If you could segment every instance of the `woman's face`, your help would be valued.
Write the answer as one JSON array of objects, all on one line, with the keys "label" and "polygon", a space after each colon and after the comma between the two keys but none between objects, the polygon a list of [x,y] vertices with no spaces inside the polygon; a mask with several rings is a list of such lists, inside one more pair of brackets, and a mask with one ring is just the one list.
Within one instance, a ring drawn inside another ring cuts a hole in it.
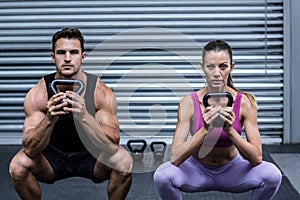
[{"label": "woman's face", "polygon": [[219,52],[211,51],[207,51],[205,55],[202,65],[202,69],[206,75],[206,80],[209,88],[215,91],[220,91],[224,89],[224,88],[227,84],[228,77],[233,69],[234,65],[234,63],[230,61],[230,57],[227,51],[217,51]]}]

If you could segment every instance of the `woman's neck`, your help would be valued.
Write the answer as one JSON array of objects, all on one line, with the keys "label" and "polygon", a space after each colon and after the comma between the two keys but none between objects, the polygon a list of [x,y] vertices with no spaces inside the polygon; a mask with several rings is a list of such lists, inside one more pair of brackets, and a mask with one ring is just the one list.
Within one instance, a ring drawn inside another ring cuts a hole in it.
[{"label": "woman's neck", "polygon": [[226,92],[226,87],[225,86],[223,87],[213,87],[207,86],[207,89],[209,93],[215,93]]}]

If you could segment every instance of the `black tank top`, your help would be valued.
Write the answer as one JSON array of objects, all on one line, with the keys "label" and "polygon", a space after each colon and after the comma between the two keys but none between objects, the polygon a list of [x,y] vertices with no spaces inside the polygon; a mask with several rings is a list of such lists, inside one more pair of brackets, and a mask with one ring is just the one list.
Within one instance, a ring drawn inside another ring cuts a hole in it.
[{"label": "black tank top", "polygon": [[[81,140],[80,136],[81,136],[85,135],[83,129],[80,125],[80,123],[75,121],[76,119],[73,118],[72,114],[65,116],[60,116],[54,126],[50,139],[49,144],[55,147],[64,152],[76,152],[81,151],[87,149],[84,145]],[[96,83],[98,77],[89,73],[85,73],[87,77],[87,81],[85,94],[84,99],[85,97],[85,103],[87,111],[93,116],[95,116],[94,92]],[[54,95],[50,88],[50,84],[55,78],[55,73],[54,73],[44,76],[47,88],[48,98],[49,99]],[[79,136],[78,132],[79,133],[84,133]]]}]

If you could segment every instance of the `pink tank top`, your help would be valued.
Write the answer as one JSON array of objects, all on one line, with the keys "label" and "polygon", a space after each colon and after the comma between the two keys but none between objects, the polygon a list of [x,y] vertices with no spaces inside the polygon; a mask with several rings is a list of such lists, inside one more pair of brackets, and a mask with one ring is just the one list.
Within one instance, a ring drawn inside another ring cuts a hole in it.
[{"label": "pink tank top", "polygon": [[[198,96],[196,92],[193,92],[191,95],[194,105],[194,119],[192,127],[192,135],[202,128],[204,124],[202,116],[202,112]],[[227,147],[233,145],[232,141],[231,141],[227,135],[223,130],[223,128],[214,128],[209,135],[220,135],[217,137],[219,137],[216,144],[215,143],[215,147]],[[238,92],[236,96],[236,98],[234,102],[233,109],[236,117],[235,120],[233,124],[233,127],[240,135],[242,131],[242,126],[239,121],[239,116],[240,108],[242,93]]]}]

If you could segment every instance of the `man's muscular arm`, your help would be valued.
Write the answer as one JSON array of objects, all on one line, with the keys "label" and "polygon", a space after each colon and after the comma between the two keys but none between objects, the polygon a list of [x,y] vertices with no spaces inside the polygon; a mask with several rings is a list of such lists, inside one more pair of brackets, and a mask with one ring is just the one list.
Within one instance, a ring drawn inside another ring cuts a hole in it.
[{"label": "man's muscular arm", "polygon": [[23,134],[22,143],[24,147],[25,152],[29,157],[33,157],[43,151],[48,144],[52,131],[54,125],[58,118],[58,115],[65,114],[67,113],[65,111],[57,111],[68,104],[66,102],[57,106],[56,104],[64,99],[65,99],[65,94],[61,93],[55,95],[48,101],[47,97],[48,97],[44,80],[43,79],[38,82],[38,84],[31,89],[27,94],[25,98],[24,103],[25,118],[23,128]]},{"label": "man's muscular arm", "polygon": [[116,114],[117,110],[117,101],[113,93],[102,81],[98,80],[97,82],[96,89],[94,93],[95,99],[96,112],[95,117],[89,114],[86,109],[84,99],[75,93],[71,91],[67,91],[66,93],[69,98],[67,101],[68,103],[72,104],[72,108],[65,108],[66,111],[73,112],[75,119],[76,117],[79,121],[90,139],[96,147],[110,154],[116,153],[119,148],[119,142],[120,138],[119,133],[119,126]]}]

